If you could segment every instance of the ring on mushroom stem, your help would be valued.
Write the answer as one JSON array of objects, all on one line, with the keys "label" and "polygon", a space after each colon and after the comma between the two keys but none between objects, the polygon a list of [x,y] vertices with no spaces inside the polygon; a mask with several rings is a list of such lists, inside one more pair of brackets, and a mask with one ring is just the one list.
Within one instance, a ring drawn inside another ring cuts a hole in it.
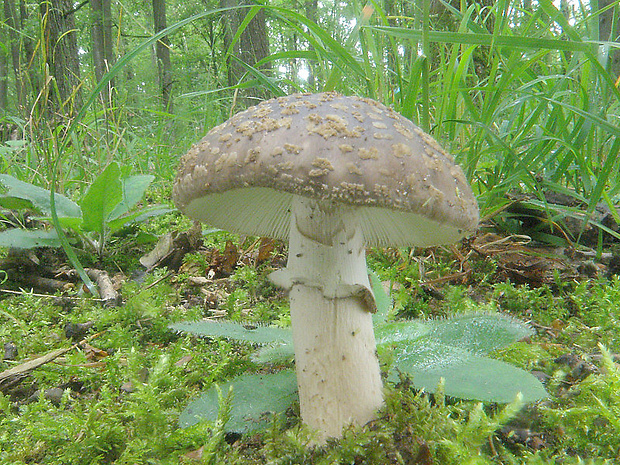
[{"label": "ring on mushroom stem", "polygon": [[431,136],[391,109],[373,100],[330,93],[292,95],[266,101],[237,115],[213,129],[183,157],[173,191],[174,202],[190,217],[233,232],[284,239],[290,244],[287,267],[270,275],[274,283],[289,290],[295,357],[302,421],[318,431],[318,443],[329,437],[339,437],[347,423],[363,424],[373,419],[383,402],[382,385],[376,352],[371,313],[376,309],[366,270],[365,251],[366,246],[429,246],[456,242],[476,229],[479,219],[477,203],[461,169]]}]

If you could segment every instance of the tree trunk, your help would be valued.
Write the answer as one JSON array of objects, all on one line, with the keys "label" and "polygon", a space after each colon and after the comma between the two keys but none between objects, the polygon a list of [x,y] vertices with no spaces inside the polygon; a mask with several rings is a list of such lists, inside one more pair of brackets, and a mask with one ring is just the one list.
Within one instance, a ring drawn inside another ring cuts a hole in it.
[{"label": "tree trunk", "polygon": [[[156,52],[158,68],[159,85],[161,91],[162,101],[165,111],[169,112],[173,112],[172,91],[172,78],[170,54],[170,42],[168,37],[164,36],[156,43]],[[152,0],[154,24],[154,29],[156,33],[167,27],[165,0]]]},{"label": "tree trunk", "polygon": [[81,105],[80,84],[80,67],[77,43],[77,35],[74,14],[73,4],[71,0],[46,0],[39,4],[44,27],[44,32],[46,63],[49,70],[49,75],[56,84],[47,90],[48,98],[54,104],[54,110],[64,115],[71,115]]},{"label": "tree trunk", "polygon": [[[305,0],[305,11],[306,17],[310,20],[315,23],[317,22],[318,0]],[[308,72],[308,85],[309,89],[315,90],[317,77],[316,76],[316,64],[314,60],[307,62]],[[310,51],[314,51],[314,48],[312,44],[310,44],[308,50]]]},{"label": "tree trunk", "polygon": [[[392,91],[389,89],[395,89],[399,86],[397,82],[393,82],[396,75],[396,71],[399,65],[398,61],[398,49],[391,45],[395,42],[388,37],[382,38],[387,56],[387,68],[384,77],[380,82],[386,81],[389,98],[392,99]],[[404,15],[404,11],[400,10],[401,6],[399,3],[398,6],[394,0],[384,0],[383,8],[384,12],[387,17],[388,25],[394,27],[399,25],[397,19],[399,16]],[[381,93],[377,93],[377,96],[380,97]],[[383,101],[382,97],[378,99]],[[407,43],[410,41],[402,41]]]},{"label": "tree trunk", "polygon": [[[620,41],[620,7],[616,4],[615,6],[599,14],[599,40],[604,41]],[[616,48],[610,48],[609,55],[608,68],[611,74],[617,79],[620,75],[620,50]],[[616,2],[616,0],[598,0],[598,11],[602,10],[611,4]]]},{"label": "tree trunk", "polygon": [[[8,97],[7,99],[8,91],[7,93],[9,75],[8,77],[8,65],[9,57],[7,52],[5,48],[0,48],[0,116],[8,111]],[[5,34],[0,35],[0,39],[3,43],[7,43],[8,41],[2,38]]]},{"label": "tree trunk", "polygon": [[[111,0],[90,0],[92,24],[93,61],[95,72],[95,76],[98,82],[105,75],[114,61],[112,37]],[[113,106],[112,98],[113,98],[114,81],[112,79],[102,92],[103,98],[108,108]]]},{"label": "tree trunk", "polygon": [[[42,82],[40,74],[34,65],[35,50],[34,41],[23,35],[21,38],[21,45],[23,52],[22,70],[20,74],[24,87],[24,115],[27,120],[26,107],[27,104],[26,97],[28,90],[27,76],[28,77],[30,89],[33,99],[36,99],[42,86]],[[19,31],[24,30],[29,15],[25,0],[19,0]],[[25,72],[23,69],[25,66]]]},{"label": "tree trunk", "polygon": [[19,113],[23,115],[23,110],[25,105],[26,89],[26,84],[22,66],[20,61],[19,38],[17,31],[21,30],[22,21],[18,21],[18,17],[13,0],[4,0],[4,17],[8,30],[8,41],[5,42],[9,44],[11,60],[13,66],[16,90],[16,103]]},{"label": "tree trunk", "polygon": [[[262,8],[247,25],[233,48],[234,56],[248,65],[255,67],[257,62],[269,55],[269,45],[265,12]],[[224,43],[225,49],[229,48],[232,38],[239,28],[250,9],[246,7],[231,10],[226,14],[227,30]],[[242,79],[247,70],[233,58],[228,59],[228,81],[231,86],[237,85]],[[263,99],[269,96],[267,91],[258,87],[253,87],[245,91],[245,96],[250,100]],[[221,5],[225,7],[259,5],[254,0],[243,0],[238,2],[231,0],[221,0]],[[269,64],[259,68],[263,71],[272,69]]]}]

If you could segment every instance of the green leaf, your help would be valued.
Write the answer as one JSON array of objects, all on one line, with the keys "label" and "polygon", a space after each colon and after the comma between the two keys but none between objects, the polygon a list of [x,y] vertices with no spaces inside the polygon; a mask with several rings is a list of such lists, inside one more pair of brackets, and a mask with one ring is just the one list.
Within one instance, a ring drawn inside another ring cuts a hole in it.
[{"label": "green leaf", "polygon": [[[444,381],[443,389],[446,395],[464,399],[473,399],[482,401],[506,403],[513,401],[516,395],[520,392],[525,402],[532,402],[547,397],[547,393],[540,381],[527,372],[507,363],[472,353],[460,348],[426,340],[398,348],[394,361],[394,367],[411,377],[412,383],[417,389],[423,389],[429,392],[435,392],[442,377]],[[388,379],[398,381],[397,373],[393,370]]]},{"label": "green leaf", "polygon": [[476,354],[486,354],[492,351],[509,345],[533,334],[533,330],[518,320],[498,313],[494,314],[482,314],[458,316],[443,320],[428,321],[429,331],[425,337],[433,341],[446,344],[470,351]]},{"label": "green leaf", "polygon": [[261,347],[251,356],[251,360],[255,363],[263,364],[268,363],[285,363],[294,360],[294,347],[292,343],[285,343],[287,344],[268,345]]},{"label": "green leaf", "polygon": [[[454,44],[454,43],[479,45],[488,46],[494,45],[520,49],[541,49],[596,53],[598,47],[598,43],[593,41],[577,41],[557,39],[551,39],[540,37],[527,37],[520,35],[495,35],[487,33],[429,31],[429,38],[430,42]],[[388,35],[414,41],[421,41],[423,36],[423,31],[409,28],[386,26],[363,26],[368,29],[382,32]]]},{"label": "green leaf", "polygon": [[428,323],[423,322],[419,320],[405,320],[407,321],[402,321],[387,323],[379,326],[375,328],[375,334],[377,345],[382,345],[404,341],[415,341],[428,334],[430,330]]},{"label": "green leaf", "polygon": [[116,219],[130,211],[143,197],[146,191],[155,178],[153,175],[133,175],[122,180],[122,200],[110,214],[107,220],[110,221]]},{"label": "green leaf", "polygon": [[[272,414],[279,414],[285,412],[298,397],[296,376],[294,371],[283,371],[275,374],[255,375],[243,375],[231,381],[220,386],[221,392],[225,394],[232,388],[234,398],[226,430],[234,432],[246,432],[264,428],[269,425]],[[212,387],[198,399],[189,404],[187,408],[181,413],[178,424],[182,427],[188,427],[203,421],[215,422],[218,416],[219,406],[218,388]]]},{"label": "green leaf", "polygon": [[[394,367],[412,377],[413,386],[434,393],[441,378],[445,378],[445,393],[453,397],[498,402],[511,402],[518,392],[522,392],[525,401],[529,402],[546,397],[546,391],[540,382],[530,374],[514,366],[485,356],[489,352],[509,345],[532,334],[532,330],[519,321],[500,314],[460,315],[449,319],[423,322],[419,321],[408,321],[391,323],[378,327],[376,332],[378,345],[394,344],[395,348]],[[394,371],[389,379],[398,381]]]},{"label": "green leaf", "polygon": [[161,205],[154,205],[115,219],[108,222],[107,226],[112,233],[117,231],[126,226],[132,223],[138,223],[146,220],[152,217],[163,215],[175,210]]},{"label": "green leaf", "polygon": [[311,37],[317,37],[319,44],[323,44],[326,51],[331,52],[329,57],[332,61],[333,65],[342,70],[343,74],[351,70],[353,75],[363,76],[363,69],[359,63],[356,56],[346,49],[340,40],[334,38],[329,32],[322,28],[313,21],[293,10],[280,7],[269,7],[269,10],[273,13],[275,17],[279,17],[296,25],[302,24],[308,29],[306,34],[302,28],[297,29],[309,42],[313,42]]},{"label": "green leaf", "polygon": [[[45,215],[51,215],[50,198],[50,191],[26,182],[21,181],[7,174],[0,174],[0,182],[8,189],[3,197],[4,201],[11,202],[10,198],[21,199],[31,202],[32,206]],[[59,217],[81,217],[81,211],[77,204],[61,194],[56,193],[55,196],[56,209]],[[28,204],[15,203],[14,206],[24,206]],[[7,208],[11,207],[3,204]]]},{"label": "green leaf", "polygon": [[80,231],[82,223],[82,217],[59,217],[59,223],[63,229],[69,229],[75,231]]},{"label": "green leaf", "polygon": [[259,70],[246,63],[237,57],[231,54],[231,58],[243,68],[250,74],[255,77],[261,87],[263,87],[276,96],[283,96],[287,94],[283,89],[279,87],[276,81],[272,78],[263,73]]},{"label": "green leaf", "polygon": [[81,202],[81,206],[83,215],[83,221],[82,228],[86,231],[93,231],[103,235],[106,223],[110,215],[123,199],[123,193],[122,184],[120,178],[120,169],[117,163],[114,162],[109,164],[103,172],[97,177],[89,188]]},{"label": "green leaf", "polygon": [[177,331],[181,331],[200,336],[211,337],[217,337],[233,339],[241,342],[261,344],[278,343],[276,342],[292,344],[292,332],[288,329],[274,327],[258,326],[250,326],[237,323],[203,320],[195,322],[181,322],[170,325],[170,328]]},{"label": "green leaf", "polygon": [[377,327],[375,332],[378,345],[410,341],[414,342],[422,338],[460,348],[470,351],[476,354],[486,354],[492,351],[509,345],[533,334],[533,330],[517,320],[501,314],[489,314],[462,315],[442,320],[421,321],[417,320],[403,321],[388,323]]},{"label": "green leaf", "polygon": [[373,314],[373,321],[375,325],[380,324],[385,322],[392,307],[392,301],[385,291],[379,278],[374,271],[368,270],[371,285],[374,296],[377,309],[376,313]]},{"label": "green leaf", "polygon": [[40,230],[26,230],[17,228],[0,232],[0,247],[24,249],[29,249],[39,247],[60,247],[60,241],[55,230],[50,231]]},{"label": "green leaf", "polygon": [[30,200],[12,196],[0,196],[0,207],[11,210],[36,210],[36,208]]}]

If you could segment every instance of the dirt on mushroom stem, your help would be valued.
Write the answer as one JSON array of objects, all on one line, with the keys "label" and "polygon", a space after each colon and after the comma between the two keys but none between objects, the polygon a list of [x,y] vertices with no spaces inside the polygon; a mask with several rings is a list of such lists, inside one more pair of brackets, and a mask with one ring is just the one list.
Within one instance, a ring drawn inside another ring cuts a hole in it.
[{"label": "dirt on mushroom stem", "polygon": [[328,202],[322,202],[295,196],[292,207],[288,262],[286,268],[271,274],[274,283],[289,290],[301,415],[304,422],[317,431],[317,444],[329,437],[340,437],[344,426],[351,423],[361,425],[373,419],[383,403],[382,384],[376,350],[371,311],[375,311],[374,302],[368,279],[362,231],[358,222],[358,208]]}]

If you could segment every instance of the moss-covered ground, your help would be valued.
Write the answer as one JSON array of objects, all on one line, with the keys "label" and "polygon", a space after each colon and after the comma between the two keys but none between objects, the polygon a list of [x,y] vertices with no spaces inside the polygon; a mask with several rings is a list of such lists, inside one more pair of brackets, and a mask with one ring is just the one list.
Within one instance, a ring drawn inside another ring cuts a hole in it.
[{"label": "moss-covered ground", "polygon": [[[70,349],[59,357],[27,373],[0,380],[0,464],[167,464],[190,463],[221,464],[535,464],[620,463],[620,368],[615,360],[620,348],[617,331],[620,314],[620,280],[600,267],[594,275],[562,279],[560,274],[546,284],[514,283],[503,274],[494,256],[464,255],[467,247],[426,251],[370,250],[369,263],[391,291],[394,307],[392,318],[433,318],[490,307],[528,322],[537,334],[493,355],[535,374],[544,382],[550,397],[530,406],[484,404],[414,391],[406,379],[386,387],[386,403],[376,422],[346,431],[344,437],[319,448],[309,447],[310,433],[300,424],[295,405],[284,416],[274,417],[267,431],[242,435],[228,433],[221,422],[200,424],[184,429],[177,427],[179,415],[187,404],[214,383],[224,382],[241,373],[259,370],[247,357],[253,348],[222,339],[202,339],[172,332],[169,323],[211,316],[285,326],[289,324],[286,297],[269,283],[266,275],[283,263],[285,251],[281,244],[259,250],[257,240],[210,233],[203,249],[190,253],[178,273],[159,268],[145,275],[134,273],[138,258],[149,246],[123,248],[119,242],[115,260],[105,265],[111,273],[117,272],[123,304],[108,308],[83,297],[39,296],[27,291],[0,294],[0,340],[5,346],[5,359],[0,362],[0,372],[60,348]],[[84,333],[74,334],[70,329],[87,322]],[[87,338],[87,342],[74,347],[76,340]]]}]

